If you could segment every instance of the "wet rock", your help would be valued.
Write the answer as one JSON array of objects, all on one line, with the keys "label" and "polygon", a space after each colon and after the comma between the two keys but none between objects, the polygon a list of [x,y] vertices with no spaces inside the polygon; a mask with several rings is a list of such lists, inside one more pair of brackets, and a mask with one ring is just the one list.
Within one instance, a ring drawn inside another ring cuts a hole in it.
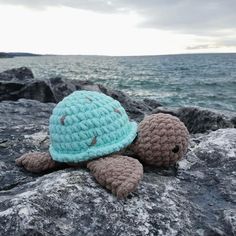
[{"label": "wet rock", "polygon": [[103,86],[99,84],[95,84],[91,81],[73,80],[64,79],[59,77],[55,77],[48,80],[46,82],[49,86],[52,92],[54,100],[50,100],[52,101],[56,101],[57,102],[61,101],[64,97],[77,90],[83,90],[96,91],[101,92],[107,95],[112,97],[120,102],[124,107],[129,115],[131,119],[138,121],[142,120],[145,114],[149,114],[152,111],[154,104],[158,104],[157,103],[154,99],[151,106],[151,100],[148,101],[150,102],[138,101],[134,100],[124,93],[120,91],[110,89]]},{"label": "wet rock", "polygon": [[56,101],[53,96],[52,92],[46,81],[42,80],[35,80],[32,71],[28,68],[24,67],[20,67],[22,68],[13,69],[5,71],[1,73],[0,74],[0,101],[7,100],[11,100],[15,101],[21,98],[32,99],[37,100],[43,102],[56,102]]},{"label": "wet rock", "polygon": [[0,81],[0,101],[7,100],[11,100],[15,101],[21,98],[31,99],[36,100],[42,102],[56,102],[55,98],[54,98],[51,90],[46,81],[42,81],[38,80],[40,81],[36,81],[25,83],[10,82]]},{"label": "wet rock", "polygon": [[236,116],[233,116],[230,121],[231,121],[231,122],[234,126],[236,129]]},{"label": "wet rock", "polygon": [[177,109],[161,107],[161,105],[158,101],[150,99],[138,100],[132,99],[126,94],[120,91],[107,88],[102,85],[94,83],[90,81],[70,80],[59,77],[51,78],[47,80],[31,80],[34,78],[31,70],[23,66],[22,68],[14,69],[0,73],[0,101],[7,100],[11,100],[15,101],[22,98],[37,100],[41,102],[48,102],[57,103],[63,99],[66,96],[76,90],[90,90],[102,92],[118,100],[124,107],[131,118],[137,121],[141,121],[145,115],[152,113],[165,112],[177,116],[184,122],[191,134],[192,133],[203,133],[212,130],[216,130],[220,128],[235,127],[236,125],[236,118],[235,113],[233,116],[213,110],[195,107],[186,107]]},{"label": "wet rock", "polygon": [[236,204],[235,206],[236,192],[235,186],[236,178],[235,172],[236,160],[236,129],[232,128],[213,131],[206,134],[197,134],[191,135],[191,144],[185,159],[179,162],[175,169],[159,169],[145,166],[144,178],[138,189],[125,200],[118,200],[98,184],[86,169],[67,169],[41,175],[31,174],[20,168],[15,166],[14,160],[22,154],[29,151],[44,151],[48,149],[49,142],[48,137],[48,119],[55,104],[50,103],[44,104],[34,100],[21,99],[17,101],[4,101],[0,103],[0,142],[5,143],[4,147],[0,147],[0,235],[110,235],[200,235],[235,235],[236,230],[235,221]]},{"label": "wet rock", "polygon": [[216,130],[222,128],[226,128],[233,127],[233,125],[230,121],[229,117],[225,116],[222,114],[212,111],[208,109],[189,107],[187,108],[180,108],[178,112],[179,118],[184,122],[191,133],[203,133],[209,130]]},{"label": "wet rock", "polygon": [[16,68],[8,70],[5,71],[0,73],[0,81],[8,81],[8,82],[12,80],[16,81],[17,80],[19,82],[29,80],[34,78],[33,72],[28,68],[26,67],[19,67],[21,68]]},{"label": "wet rock", "polygon": [[133,119],[139,122],[140,121],[143,119],[146,114],[150,114],[153,109],[150,105],[144,102],[145,101],[131,99],[130,97],[121,91],[116,90],[112,90],[101,85],[99,85],[100,91],[112,97],[120,102],[127,112],[131,119]]},{"label": "wet rock", "polygon": [[158,101],[153,99],[146,98],[142,100],[144,101],[143,102],[149,106],[153,109],[158,108],[156,107],[161,107],[162,106]]},{"label": "wet rock", "polygon": [[85,90],[96,91],[100,92],[99,85],[93,83],[93,82],[85,80],[86,81],[80,80],[70,80],[59,77],[54,77],[56,78],[51,78],[48,80],[46,82],[51,90],[52,91],[52,95],[55,101],[57,102],[61,101],[64,97],[68,95],[74,91],[79,90]]},{"label": "wet rock", "polygon": [[158,108],[153,110],[152,113],[159,113],[161,112],[170,114],[179,117],[182,122],[184,122],[190,133],[204,133],[208,131],[215,130],[222,128],[230,128],[235,127],[235,114],[230,114],[229,112],[225,114],[222,112],[205,108],[195,107],[172,108],[159,107]]},{"label": "wet rock", "polygon": [[14,69],[0,73],[0,101],[7,100],[11,100],[15,101],[22,98],[37,100],[41,102],[48,102],[57,103],[63,99],[64,97],[77,90],[90,90],[95,91],[102,92],[120,101],[128,113],[131,118],[137,121],[141,121],[143,117],[151,112],[153,108],[159,106],[158,102],[154,100],[146,99],[146,101],[137,101],[131,98],[123,92],[107,88],[102,85],[96,84],[90,81],[74,80],[70,80],[59,77],[52,78],[45,80],[38,79],[32,81],[33,75],[30,69],[23,67],[24,68]]},{"label": "wet rock", "polygon": [[53,102],[57,102],[61,101],[64,97],[77,90],[83,90],[96,91],[101,92],[107,95],[112,97],[120,102],[124,107],[129,115],[131,119],[133,119],[137,121],[141,121],[143,118],[145,114],[149,114],[153,108],[154,104],[158,105],[157,104],[157,102],[153,100],[151,105],[151,100],[147,101],[148,102],[141,101],[137,101],[133,99],[132,99],[126,94],[120,91],[114,90],[107,88],[102,85],[98,84],[96,84],[90,81],[76,80],[70,80],[59,77],[54,77],[56,78],[50,78],[49,80],[45,81],[49,86],[51,91],[52,91],[52,97],[51,101]]}]

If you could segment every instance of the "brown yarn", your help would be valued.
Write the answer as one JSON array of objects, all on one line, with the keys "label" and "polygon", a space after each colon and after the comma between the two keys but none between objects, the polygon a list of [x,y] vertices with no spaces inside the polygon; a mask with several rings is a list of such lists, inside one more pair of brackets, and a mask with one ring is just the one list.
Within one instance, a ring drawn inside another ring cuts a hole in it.
[{"label": "brown yarn", "polygon": [[118,109],[114,109],[115,112],[121,115],[121,111]]},{"label": "brown yarn", "polygon": [[16,165],[21,166],[22,166],[27,170],[34,173],[38,173],[58,167],[58,164],[53,160],[52,159],[49,153],[43,152],[35,152],[33,153],[27,153],[16,159]]},{"label": "brown yarn", "polygon": [[97,142],[97,137],[95,136],[92,140],[90,145],[88,146],[92,146],[96,144]]},{"label": "brown yarn", "polygon": [[178,118],[168,114],[159,113],[148,116],[146,116],[142,122],[140,122],[138,130],[138,136],[137,138],[131,147],[136,155],[143,161],[148,164],[158,166],[170,166],[174,164],[183,157],[183,156],[187,151],[189,135],[188,131],[184,124]]},{"label": "brown yarn", "polygon": [[113,194],[119,198],[123,198],[136,189],[139,183],[143,176],[143,167],[141,163],[136,159],[126,156],[116,155],[112,155],[114,156],[109,156],[104,158],[100,158],[96,160],[91,161],[87,164],[87,168],[89,168],[96,179],[101,185],[112,191]]},{"label": "brown yarn", "polygon": [[60,123],[63,125],[65,125],[65,120],[66,116],[65,115],[60,118]]}]

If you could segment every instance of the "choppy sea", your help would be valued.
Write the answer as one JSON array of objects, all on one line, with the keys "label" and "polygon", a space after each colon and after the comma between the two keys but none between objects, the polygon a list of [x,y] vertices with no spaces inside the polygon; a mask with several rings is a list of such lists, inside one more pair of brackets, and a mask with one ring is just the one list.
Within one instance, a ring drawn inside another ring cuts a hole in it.
[{"label": "choppy sea", "polygon": [[157,99],[162,104],[168,106],[198,106],[218,109],[223,110],[236,111],[236,54],[199,54],[177,55],[153,56],[117,57],[99,56],[51,56],[29,57],[20,57],[4,59],[0,59],[0,71],[22,66],[26,66],[31,68],[36,78],[48,78],[58,76],[62,76],[70,79],[89,80],[126,92],[130,95],[138,99],[144,97]]}]

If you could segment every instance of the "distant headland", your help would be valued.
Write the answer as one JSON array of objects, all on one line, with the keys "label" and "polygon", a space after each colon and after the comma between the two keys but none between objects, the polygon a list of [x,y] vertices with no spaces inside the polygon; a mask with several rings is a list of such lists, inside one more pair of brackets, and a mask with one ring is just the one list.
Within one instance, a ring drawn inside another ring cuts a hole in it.
[{"label": "distant headland", "polygon": [[41,56],[41,54],[26,53],[22,52],[8,52],[10,53],[6,52],[0,52],[0,58],[8,58],[19,57],[34,56]]}]

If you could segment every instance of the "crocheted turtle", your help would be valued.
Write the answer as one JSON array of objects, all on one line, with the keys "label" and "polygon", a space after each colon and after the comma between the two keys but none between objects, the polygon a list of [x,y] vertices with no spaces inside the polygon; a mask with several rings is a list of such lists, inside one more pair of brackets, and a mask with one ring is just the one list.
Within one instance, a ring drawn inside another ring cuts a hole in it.
[{"label": "crocheted turtle", "polygon": [[133,142],[130,146],[136,156],[144,163],[157,166],[169,166],[174,164],[187,152],[188,138],[188,133],[187,129],[179,119],[170,115],[164,114],[147,115],[139,125],[138,132],[138,136],[136,137],[137,126],[135,122],[130,122],[128,117],[124,109],[118,101],[101,93],[85,91],[77,91],[62,100],[54,109],[49,124],[50,139],[51,143],[48,153],[31,153],[25,154],[16,160],[16,164],[23,167],[32,172],[40,172],[52,169],[61,168],[62,164],[83,166],[85,164],[100,184],[110,190],[119,197],[125,197],[131,192],[135,190],[143,175],[143,169],[142,165],[138,160],[131,157],[116,154]]},{"label": "crocheted turtle", "polygon": [[66,165],[73,166],[87,166],[92,172],[97,181],[119,197],[125,197],[136,188],[143,175],[143,168],[141,163],[137,160],[128,156],[117,155],[118,152],[130,144],[135,139],[137,131],[137,124],[130,121],[124,109],[119,102],[108,96],[102,93],[91,91],[75,91],[56,105],[49,120],[49,125],[50,143],[49,153],[42,153],[38,152],[25,154],[16,160],[16,164],[24,167],[29,171],[37,173],[48,170],[60,168]]}]

